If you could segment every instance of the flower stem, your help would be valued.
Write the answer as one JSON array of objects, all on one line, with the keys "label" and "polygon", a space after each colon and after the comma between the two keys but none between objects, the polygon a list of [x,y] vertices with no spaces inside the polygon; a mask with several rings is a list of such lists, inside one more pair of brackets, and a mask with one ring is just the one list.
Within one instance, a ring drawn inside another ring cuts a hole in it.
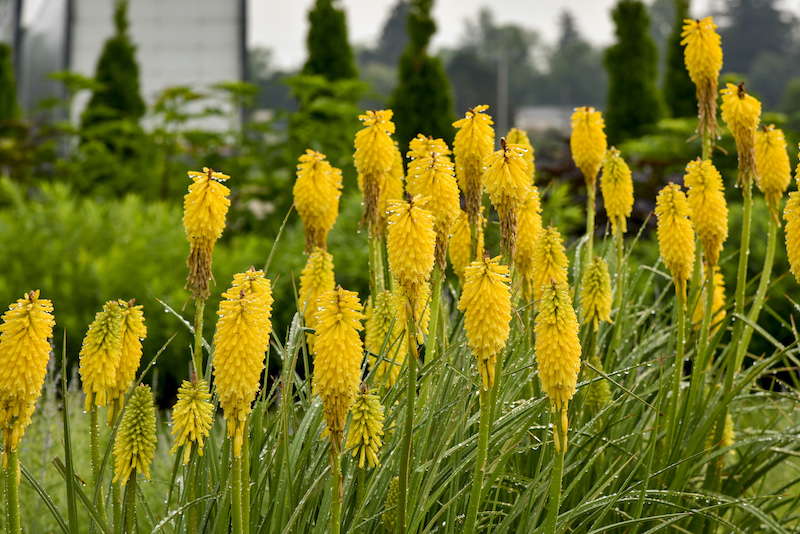
[{"label": "flower stem", "polygon": [[236,457],[232,445],[231,450],[232,461],[231,482],[231,486],[230,491],[232,499],[232,530],[234,534],[244,534],[243,525],[242,496],[242,461],[241,457]]},{"label": "flower stem", "polygon": [[412,451],[412,443],[413,423],[415,404],[417,371],[416,367],[417,361],[415,311],[414,303],[409,299],[407,303],[407,339],[409,355],[408,357],[405,425],[402,454],[400,460],[399,498],[400,498],[398,515],[396,523],[396,532],[405,533],[408,484]]},{"label": "flower stem", "polygon": [[595,212],[596,190],[594,185],[587,184],[587,212],[586,227],[587,243],[586,250],[585,263],[587,266],[593,257],[593,240],[595,228]]},{"label": "flower stem", "polygon": [[467,515],[464,525],[465,530],[465,534],[473,534],[477,521],[477,513],[480,506],[480,498],[482,490],[483,480],[487,455],[491,421],[491,415],[493,410],[491,390],[484,390],[481,385],[480,396],[480,407],[481,413],[480,417],[477,455]]},{"label": "flower stem", "polygon": [[242,524],[244,533],[248,534],[250,525],[250,448],[249,439],[250,417],[248,416],[245,421],[245,431],[243,435],[241,473],[242,497]]},{"label": "flower stem", "polygon": [[7,527],[6,532],[10,534],[16,534],[21,533],[19,501],[19,492],[18,475],[19,467],[18,452],[15,450],[5,452],[7,464],[5,469],[6,497],[6,519]]},{"label": "flower stem", "polygon": [[331,470],[332,474],[331,491],[331,534],[339,534],[341,527],[341,510],[342,488],[341,459],[341,453],[337,450],[333,450],[338,448],[334,442],[335,439],[331,433],[332,440],[331,443]]},{"label": "flower stem", "polygon": [[[554,534],[556,531],[556,526],[560,504],[563,466],[564,456],[565,452],[562,446],[560,452],[555,452],[554,463],[553,465],[547,516],[544,530],[545,534]],[[553,439],[560,440],[561,438],[558,428],[560,424],[560,419],[557,411],[551,411],[551,415],[553,419],[553,427],[555,435]]]},{"label": "flower stem", "polygon": [[685,334],[686,296],[678,292],[677,302],[678,308],[676,354],[673,369],[673,374],[672,395],[669,414],[667,424],[668,433],[667,446],[670,447],[674,446],[675,431],[678,424],[677,416],[679,403],[679,398],[680,384],[683,372]]},{"label": "flower stem", "polygon": [[97,491],[98,486],[102,485],[100,478],[101,462],[100,458],[99,433],[99,422],[98,405],[92,404],[90,412],[90,443],[92,466],[93,481],[96,495],[100,495],[100,501],[94,503],[101,518],[105,523],[107,519],[104,503],[102,497],[102,491]]},{"label": "flower stem", "polygon": [[437,350],[439,322],[441,311],[441,300],[442,272],[437,262],[434,267],[430,311],[429,335],[426,341],[426,361],[435,361]]},{"label": "flower stem", "polygon": [[366,489],[365,474],[365,469],[359,468],[357,470],[356,493],[356,508],[354,524],[356,525],[356,533],[363,533],[363,528],[358,524],[361,520],[361,515],[364,499],[364,494]]},{"label": "flower stem", "polygon": [[196,299],[195,322],[195,336],[194,351],[192,356],[193,360],[193,366],[199,380],[203,380],[203,359],[202,346],[203,318],[205,303],[206,301],[199,297]]},{"label": "flower stem", "polygon": [[136,469],[133,469],[126,484],[125,493],[126,506],[125,515],[124,534],[133,534],[135,531],[135,521],[136,479]]}]

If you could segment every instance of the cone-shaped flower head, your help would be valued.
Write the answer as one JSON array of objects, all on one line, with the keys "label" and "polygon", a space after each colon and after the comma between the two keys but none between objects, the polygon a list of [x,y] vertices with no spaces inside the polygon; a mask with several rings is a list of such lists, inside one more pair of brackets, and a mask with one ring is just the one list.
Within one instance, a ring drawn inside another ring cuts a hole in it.
[{"label": "cone-shaped flower head", "polygon": [[[141,360],[142,352],[142,340],[147,336],[147,329],[144,323],[144,318],[142,306],[134,306],[135,300],[127,301],[118,301],[121,311],[121,327],[120,332],[121,344],[121,350],[118,369],[116,375],[116,385],[109,390],[108,402],[112,405],[108,415],[108,424],[112,425],[115,414],[120,413],[123,407],[125,394],[132,385]],[[115,399],[119,400],[116,412],[113,405]]]},{"label": "cone-shaped flower head", "polygon": [[794,191],[789,193],[789,197],[785,206],[783,216],[785,223],[785,238],[787,253],[791,271],[794,275],[796,280],[800,281],[800,191]]},{"label": "cone-shaped flower head", "polygon": [[431,136],[425,136],[419,133],[415,138],[410,141],[407,157],[413,160],[423,158],[429,157],[434,153],[444,156],[448,156],[452,154],[445,141],[440,138],[435,139]]},{"label": "cone-shaped flower head", "polygon": [[670,183],[658,193],[655,212],[657,217],[657,233],[661,257],[673,276],[677,294],[685,307],[686,296],[686,283],[692,276],[695,251],[695,237],[692,223],[689,218],[691,211],[686,196],[677,184]]},{"label": "cone-shaped flower head", "polygon": [[698,159],[687,164],[684,183],[688,188],[688,201],[690,209],[692,223],[703,245],[706,263],[713,266],[717,264],[720,252],[728,235],[728,210],[724,192],[724,187],[720,174],[710,161]]},{"label": "cone-shaped flower head", "polygon": [[[463,210],[459,210],[459,214],[453,227],[452,234],[450,238],[448,250],[451,264],[455,273],[459,278],[462,288],[464,284],[464,274],[465,268],[470,264],[471,250],[471,232],[468,215]],[[476,226],[478,237],[478,254],[482,256],[484,248],[484,242],[483,227],[486,219],[481,215],[479,223]]]},{"label": "cone-shaped flower head", "polygon": [[131,395],[119,426],[114,443],[115,471],[114,482],[119,481],[121,486],[125,486],[131,476],[137,473],[142,473],[150,480],[150,466],[153,459],[157,441],[155,410],[152,393],[150,386],[141,383]]},{"label": "cone-shaped flower head", "polygon": [[553,280],[557,283],[567,283],[568,277],[568,262],[560,233],[556,228],[549,227],[540,233],[534,247],[533,264],[533,294],[536,301],[541,299],[545,287]]},{"label": "cone-shaped flower head", "polygon": [[[434,229],[436,236],[436,245],[435,256],[442,271],[445,271],[447,246],[451,230],[460,210],[460,196],[454,173],[454,166],[447,155],[438,153],[434,151],[412,160],[409,164],[408,173],[407,189],[410,194],[429,198],[426,208],[435,216]],[[430,144],[450,152],[442,140],[432,140]],[[412,141],[412,145],[418,140]]]},{"label": "cone-shaped flower head", "polygon": [[591,322],[593,329],[597,332],[599,321],[611,322],[610,316],[612,300],[611,280],[606,260],[596,255],[586,268],[581,285],[580,301],[583,312],[583,325]]},{"label": "cone-shaped flower head", "polygon": [[306,251],[310,252],[316,246],[325,249],[330,215],[333,214],[334,222],[338,211],[338,201],[341,194],[341,176],[337,174],[321,153],[307,149],[305,154],[300,156],[296,174],[297,178],[293,187],[294,205],[303,222],[306,240]]},{"label": "cone-shaped flower head", "polygon": [[531,188],[531,184],[526,172],[527,164],[523,158],[524,146],[508,144],[505,139],[501,138],[501,149],[487,156],[484,161],[484,182],[492,203],[497,210],[500,218],[501,241],[503,250],[507,252],[509,258],[513,258],[516,244],[517,218],[520,204],[525,200]]},{"label": "cone-shaped flower head", "polygon": [[571,130],[570,145],[573,159],[576,165],[582,172],[588,188],[594,189],[596,178],[603,162],[607,146],[607,139],[604,130],[605,124],[600,111],[596,111],[593,107],[580,107],[575,109],[571,119]]},{"label": "cone-shaped flower head", "polygon": [[[431,289],[430,284],[424,283],[409,289],[396,282],[392,295],[393,315],[395,321],[391,337],[392,342],[399,339],[403,341],[399,349],[394,345],[394,350],[398,350],[395,365],[401,365],[409,351],[406,335],[408,325],[409,310],[413,304],[416,333],[416,343],[421,345],[424,341],[424,336],[428,334],[428,329],[430,318],[430,305]],[[394,351],[390,357],[395,358]],[[413,345],[410,349],[416,349]]]},{"label": "cone-shaped flower head", "polygon": [[682,39],[680,44],[685,46],[684,53],[685,64],[690,77],[695,84],[700,118],[698,131],[703,132],[712,139],[716,136],[716,97],[719,73],[722,66],[722,53],[720,36],[715,31],[716,26],[711,16],[701,20],[685,19],[681,35]]},{"label": "cone-shaped flower head", "polygon": [[499,264],[500,256],[490,259],[486,253],[483,259],[474,261],[466,268],[464,285],[458,307],[465,315],[465,326],[470,348],[478,361],[478,368],[481,375],[484,391],[493,388],[495,378],[495,367],[496,357],[502,352],[508,338],[510,327],[511,312],[509,267]]},{"label": "cone-shaped flower head", "polygon": [[[405,360],[407,352],[399,348],[397,344],[393,344],[394,336],[387,340],[395,315],[395,305],[392,292],[384,290],[375,297],[366,325],[365,345],[369,355],[370,370],[374,370],[373,384],[390,388],[394,385],[399,375],[400,368]],[[380,351],[386,343],[386,352],[382,361],[378,363]],[[394,328],[398,328],[398,320]]]},{"label": "cone-shaped flower head", "polygon": [[533,185],[525,200],[521,205],[518,216],[516,251],[514,258],[514,263],[522,278],[522,285],[525,300],[530,302],[532,295],[532,285],[534,274],[534,258],[537,241],[542,230],[541,204],[538,189]]},{"label": "cone-shaped flower head", "polygon": [[399,477],[396,476],[391,479],[386,499],[384,511],[382,515],[382,519],[385,527],[389,533],[395,532],[396,526],[398,499],[399,501]]},{"label": "cone-shaped flower head", "polygon": [[600,181],[600,185],[608,218],[612,226],[612,232],[615,236],[620,230],[624,235],[627,231],[627,219],[631,214],[634,201],[632,175],[630,168],[621,156],[619,151],[612,146],[606,153],[602,166],[602,173]]},{"label": "cone-shaped flower head", "polygon": [[578,336],[579,327],[566,282],[552,281],[544,285],[535,322],[535,350],[539,373],[543,390],[550,400],[552,411],[561,413],[560,425],[554,438],[557,451],[566,450],[568,421],[567,416],[568,403],[575,393],[581,361],[581,348]]},{"label": "cone-shaped flower head", "polygon": [[791,180],[791,171],[786,141],[782,130],[772,125],[756,132],[755,143],[755,154],[759,180],[758,185],[765,197],[766,203],[777,222],[781,198],[785,192]]},{"label": "cone-shaped flower head", "polygon": [[492,126],[493,122],[490,116],[484,113],[489,107],[485,105],[480,105],[468,110],[465,117],[453,123],[454,128],[459,128],[455,136],[453,145],[458,183],[465,196],[466,211],[472,223],[477,222],[481,209],[481,199],[483,191],[482,175],[483,171],[483,160],[493,151],[495,134]]},{"label": "cone-shaped flower head", "polygon": [[201,172],[188,172],[193,181],[184,200],[184,212],[183,221],[187,237],[190,244],[190,253],[187,263],[190,271],[187,280],[187,287],[191,288],[194,298],[206,299],[209,294],[209,281],[212,277],[211,266],[214,245],[221,235],[225,225],[225,221],[230,202],[228,198],[231,190],[220,182],[230,179],[227,175],[205,168]]},{"label": "cone-shaped flower head", "polygon": [[233,287],[222,294],[224,298],[217,313],[219,317],[214,338],[214,376],[217,394],[227,422],[228,437],[232,438],[235,456],[240,457],[247,418],[251,412],[253,401],[258,391],[272,328],[271,317],[273,299],[269,281],[263,278],[263,272],[252,270],[240,277],[244,282],[238,285],[235,277]]},{"label": "cone-shaped flower head", "polygon": [[434,216],[432,212],[424,208],[429,199],[418,196],[411,198],[410,195],[408,201],[400,200],[389,200],[389,228],[387,244],[388,259],[390,270],[400,284],[410,289],[422,284],[428,280],[433,267],[435,247]]},{"label": "cone-shaped flower head", "polygon": [[[299,305],[304,315],[305,325],[310,328],[316,328],[316,320],[317,300],[321,294],[335,289],[334,268],[332,255],[316,246],[309,256],[306,265],[302,271],[300,279]],[[313,337],[309,335],[309,342],[313,344]]]},{"label": "cone-shaped flower head", "polygon": [[351,408],[351,420],[347,435],[346,442],[348,446],[353,448],[352,456],[358,458],[359,469],[365,467],[366,460],[372,468],[380,465],[378,454],[382,445],[384,412],[379,396],[375,394],[375,390],[368,391],[366,385],[362,383]]},{"label": "cone-shaped flower head", "polygon": [[721,90],[722,96],[721,110],[723,119],[732,133],[736,143],[739,165],[739,183],[748,184],[752,175],[759,181],[755,158],[755,133],[760,122],[761,104],[757,99],[745,93],[743,81],[738,86],[728,83],[726,88]]},{"label": "cone-shaped flower head", "polygon": [[362,321],[365,316],[361,313],[363,309],[356,293],[338,287],[335,291],[325,293],[320,296],[317,314],[318,325],[313,349],[315,354],[313,381],[313,389],[320,394],[324,405],[326,426],[330,432],[331,443],[337,451],[341,451],[344,430],[347,412],[354,401],[360,381],[363,356],[362,343],[359,332],[363,330]]},{"label": "cone-shaped flower head", "polygon": [[187,464],[191,457],[192,445],[196,444],[199,456],[203,456],[204,438],[208,437],[213,418],[214,408],[210,401],[211,397],[208,383],[204,380],[197,380],[193,375],[193,381],[184,380],[178,391],[177,400],[172,413],[172,430],[171,435],[175,437],[175,442],[169,454],[174,454],[181,447],[185,445],[183,463]]},{"label": "cone-shaped flower head", "polygon": [[338,216],[342,185],[342,170],[331,166],[331,175],[333,180],[336,185],[337,192],[333,197],[328,208],[319,221],[321,227],[316,230],[316,237],[317,241],[321,242],[321,247],[326,249],[327,235],[334,226]]},{"label": "cone-shaped flower head", "polygon": [[527,133],[523,130],[516,128],[512,128],[506,136],[506,140],[509,144],[521,146],[523,150],[522,155],[523,159],[529,164],[526,169],[526,173],[530,180],[530,184],[533,185],[535,180],[535,165],[534,150],[531,144]]},{"label": "cone-shaped flower head", "polygon": [[3,430],[4,466],[6,458],[5,453],[16,451],[17,446],[29,424],[44,383],[51,348],[49,342],[55,322],[52,314],[53,308],[51,301],[39,298],[40,294],[38,290],[27,294],[9,307],[2,317],[3,322],[0,326],[0,424]]},{"label": "cone-shaped flower head", "polygon": [[86,334],[80,352],[80,366],[79,370],[86,399],[85,410],[89,411],[92,405],[105,406],[110,400],[109,395],[115,390],[117,382],[117,375],[122,349],[121,327],[122,319],[122,311],[117,301],[109,301],[104,304],[103,310],[97,313]]},{"label": "cone-shaped flower head", "polygon": [[355,139],[355,151],[354,156],[356,169],[363,176],[364,198],[364,215],[362,221],[367,221],[371,232],[375,235],[380,235],[379,203],[386,176],[390,171],[395,159],[395,144],[390,136],[395,130],[395,125],[390,121],[394,113],[390,110],[373,110],[359,116],[365,127],[357,133]]},{"label": "cone-shaped flower head", "polygon": [[[405,180],[402,156],[395,142],[394,151],[395,155],[391,169],[385,176],[382,185],[378,203],[378,209],[379,225],[381,232],[385,232],[387,226],[388,210],[388,201],[392,199],[403,199],[405,190]],[[357,179],[359,190],[364,195],[364,175],[358,174]]]},{"label": "cone-shaped flower head", "polygon": [[[717,264],[714,268],[714,294],[712,304],[711,334],[713,337],[726,315],[725,306],[726,302],[724,278],[719,266]],[[705,298],[698,299],[693,315],[692,320],[696,327],[699,328],[704,317]]]}]

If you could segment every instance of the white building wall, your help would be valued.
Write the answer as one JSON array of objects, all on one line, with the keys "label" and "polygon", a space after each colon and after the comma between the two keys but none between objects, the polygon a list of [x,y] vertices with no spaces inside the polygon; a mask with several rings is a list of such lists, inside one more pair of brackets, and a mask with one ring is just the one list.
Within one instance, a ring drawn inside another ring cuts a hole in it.
[{"label": "white building wall", "polygon": [[[242,79],[241,21],[240,2],[233,0],[128,0],[128,33],[136,49],[136,57],[140,71],[140,91],[148,107],[152,106],[161,90],[171,86],[188,85],[200,92],[213,84],[224,81],[237,81]],[[113,16],[114,4],[113,0],[73,0],[73,12],[71,70],[93,77],[106,40],[114,34]],[[214,117],[192,126],[223,130],[230,126],[230,118]],[[76,98],[72,114],[73,120],[78,120],[91,95],[86,92]]]}]

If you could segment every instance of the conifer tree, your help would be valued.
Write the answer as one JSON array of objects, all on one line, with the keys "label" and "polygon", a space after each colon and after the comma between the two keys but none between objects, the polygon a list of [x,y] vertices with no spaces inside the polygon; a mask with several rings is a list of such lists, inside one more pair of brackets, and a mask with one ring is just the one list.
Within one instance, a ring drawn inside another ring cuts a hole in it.
[{"label": "conifer tree", "polygon": [[656,123],[662,116],[662,103],[656,87],[657,69],[657,49],[649,33],[649,18],[644,4],[637,0],[621,0],[612,11],[612,17],[616,26],[617,42],[606,51],[605,64],[609,74],[609,90],[608,105],[605,114],[606,127],[609,143],[614,144],[633,136],[641,135],[647,127]]},{"label": "conifer tree", "polygon": [[428,56],[427,47],[436,29],[435,23],[431,16],[433,0],[411,0],[409,8],[408,31],[410,42],[400,59],[399,70],[399,83],[390,101],[390,106],[394,112],[397,139],[401,147],[405,147],[419,133],[443,139],[450,144],[454,135],[452,124],[455,120],[449,82],[439,58]]},{"label": "conifer tree", "polygon": [[3,42],[0,46],[0,121],[6,121],[19,118],[20,114],[20,110],[18,106],[16,85],[13,65],[11,59],[11,47]]},{"label": "conifer tree", "polygon": [[676,14],[672,32],[667,45],[667,69],[665,75],[663,90],[664,100],[671,117],[693,117],[697,115],[697,105],[695,85],[691,80],[684,64],[684,48],[681,44],[681,35],[684,19],[689,18],[689,0],[675,0],[675,8]]},{"label": "conifer tree", "polygon": [[127,17],[127,0],[118,0],[115,6],[114,21],[117,33],[106,42],[98,64],[95,79],[102,86],[94,92],[82,118],[84,128],[109,120],[130,119],[137,120],[144,115],[145,106],[139,91],[139,68],[135,58],[135,47],[131,42],[127,33],[128,24]]},{"label": "conifer tree", "polygon": [[301,73],[307,75],[322,75],[329,81],[359,78],[352,50],[348,42],[348,38],[345,14],[336,4],[336,0],[316,0],[315,6],[309,13],[310,28],[307,37],[307,44],[308,58]]}]

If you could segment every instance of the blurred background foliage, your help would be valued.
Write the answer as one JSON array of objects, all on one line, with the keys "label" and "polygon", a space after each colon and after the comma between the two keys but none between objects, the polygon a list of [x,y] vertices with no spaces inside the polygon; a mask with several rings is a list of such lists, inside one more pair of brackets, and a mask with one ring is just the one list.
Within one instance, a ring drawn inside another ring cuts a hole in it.
[{"label": "blurred background foliage", "polygon": [[[528,106],[594,106],[604,111],[614,109],[613,73],[629,55],[599,48],[584,39],[568,9],[560,15],[558,41],[549,44],[522,22],[500,25],[486,8],[468,19],[460,45],[436,51],[427,46],[435,25],[430,18],[431,0],[400,0],[394,4],[375,45],[350,47],[343,12],[334,0],[318,0],[309,17],[308,62],[295,73],[274,69],[269,50],[255,49],[248,54],[250,79],[207,87],[172,87],[162,92],[152,104],[138,109],[135,56],[122,63],[101,62],[93,79],[69,71],[50,75],[64,85],[64,99],[42,102],[40,112],[23,117],[15,101],[14,73],[8,47],[0,47],[0,303],[11,303],[34,287],[55,303],[59,346],[66,330],[70,360],[75,360],[88,325],[105,300],[134,298],[144,306],[149,333],[145,346],[146,362],[174,332],[178,334],[159,364],[161,403],[170,404],[178,382],[187,375],[190,342],[187,329],[155,299],[159,299],[189,320],[193,311],[185,285],[188,248],[182,225],[182,199],[190,182],[187,171],[209,167],[231,175],[232,204],[226,229],[214,255],[215,286],[206,310],[206,322],[213,325],[219,300],[235,272],[263,267],[291,205],[296,162],[306,148],[318,150],[343,171],[344,188],[339,219],[328,239],[339,283],[366,296],[367,238],[358,226],[362,206],[352,162],[353,140],[362,111],[394,103],[414,109],[428,102],[450,102],[439,116],[395,117],[404,138],[419,124],[429,124],[451,145],[453,132],[446,123],[479,103],[497,110],[499,57],[508,61],[507,100],[511,127],[518,112]],[[639,26],[635,35],[653,45],[643,59],[651,76],[639,101],[659,106],[640,124],[618,130],[614,141],[634,171],[636,201],[628,235],[633,236],[645,225],[635,259],[643,265],[655,265],[658,255],[652,212],[657,191],[669,181],[681,183],[685,164],[700,153],[692,88],[687,82],[679,45],[681,20],[690,3],[686,0],[655,0],[646,4],[623,0],[618,22]],[[743,80],[764,105],[763,122],[784,128],[794,169],[800,137],[800,41],[794,18],[777,0],[722,0],[713,4],[724,51],[723,82]],[[536,181],[544,197],[544,223],[558,226],[569,245],[582,233],[586,190],[569,152],[568,129],[529,131],[536,158]],[[291,212],[268,273],[275,282],[274,325],[280,339],[291,319],[299,274],[305,262],[300,218]],[[729,289],[735,284],[735,258],[741,215],[734,142],[725,129],[713,157],[726,182],[731,221],[722,267]],[[777,335],[794,310],[785,296],[797,289],[780,246],[769,301]],[[57,110],[67,118],[76,94],[94,94],[82,120],[51,120]],[[107,44],[129,54],[133,49],[125,31],[124,13],[117,15],[117,34]],[[229,128],[210,132],[196,127],[196,119],[212,116],[228,118]],[[750,259],[751,277],[760,272],[765,240],[754,237]],[[766,233],[766,210],[758,194],[753,236]],[[409,104],[407,86],[439,91]],[[495,225],[489,223],[489,248],[496,253]],[[598,229],[606,228],[602,200],[598,204]],[[114,113],[115,94],[122,92],[127,103]],[[220,109],[219,95],[231,105]],[[331,61],[343,66],[330,71]]]}]

